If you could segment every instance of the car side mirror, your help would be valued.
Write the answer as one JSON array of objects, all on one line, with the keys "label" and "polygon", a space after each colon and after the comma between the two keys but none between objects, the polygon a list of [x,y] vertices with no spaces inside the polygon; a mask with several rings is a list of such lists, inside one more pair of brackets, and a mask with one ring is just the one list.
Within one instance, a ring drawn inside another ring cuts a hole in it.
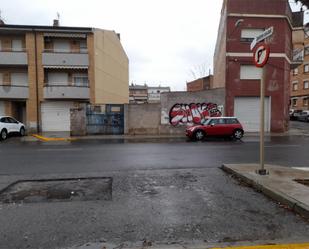
[{"label": "car side mirror", "polygon": [[212,128],[215,124],[213,123],[211,123]]}]

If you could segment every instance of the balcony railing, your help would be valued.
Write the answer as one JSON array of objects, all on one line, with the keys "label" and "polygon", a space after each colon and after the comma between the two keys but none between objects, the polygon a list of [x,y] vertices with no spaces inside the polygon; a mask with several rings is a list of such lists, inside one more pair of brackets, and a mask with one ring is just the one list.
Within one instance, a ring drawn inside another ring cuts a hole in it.
[{"label": "balcony railing", "polygon": [[42,61],[44,66],[77,66],[88,67],[89,65],[88,53],[79,53],[63,52],[57,53],[59,52],[44,52],[42,55]]},{"label": "balcony railing", "polygon": [[29,88],[27,84],[23,85],[16,85],[13,84],[9,85],[0,85],[0,98],[3,99],[27,99],[29,96]]},{"label": "balcony railing", "polygon": [[14,49],[3,49],[1,50],[0,51],[0,65],[26,65],[28,64],[27,53],[25,49],[16,50]]},{"label": "balcony railing", "polygon": [[77,51],[65,49],[43,49],[45,50],[42,52],[46,53],[62,53],[77,54],[87,54],[88,52],[88,50],[86,49],[81,49]]},{"label": "balcony railing", "polygon": [[44,86],[44,98],[47,99],[89,99],[90,97],[90,90],[88,84],[80,85],[70,85],[67,83],[60,84],[46,83]]}]

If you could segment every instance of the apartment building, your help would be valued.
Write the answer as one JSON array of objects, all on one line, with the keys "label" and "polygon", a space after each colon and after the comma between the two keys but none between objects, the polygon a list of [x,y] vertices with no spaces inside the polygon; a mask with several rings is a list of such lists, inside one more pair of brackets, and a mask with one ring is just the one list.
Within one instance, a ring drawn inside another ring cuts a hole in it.
[{"label": "apartment building", "polygon": [[[297,110],[309,110],[309,24],[307,24],[302,32],[293,31],[293,36],[298,39],[295,39],[294,46],[298,48],[298,54],[302,59],[302,63],[297,67],[291,71],[290,97],[290,108]],[[302,45],[302,41],[304,41]]]},{"label": "apartment building", "polygon": [[2,22],[0,26],[0,115],[10,115],[25,123],[29,131],[70,131],[70,109],[85,103],[94,105],[115,104],[124,104],[129,102],[128,77],[128,58],[121,44],[119,35],[113,31],[84,27],[67,27],[59,26],[56,20],[52,26],[7,25]]},{"label": "apartment building", "polygon": [[161,99],[161,94],[165,92],[171,92],[170,87],[156,86],[158,87],[151,87],[149,86],[147,90],[148,94],[148,103],[160,103]]},{"label": "apartment building", "polygon": [[148,88],[146,84],[145,85],[141,85],[131,84],[129,87],[129,102],[132,104],[141,104],[148,103],[148,93],[147,88]]},{"label": "apartment building", "polygon": [[254,132],[259,130],[260,102],[260,82],[262,75],[262,69],[255,67],[253,61],[250,46],[253,39],[270,27],[273,27],[273,35],[266,41],[270,48],[270,58],[264,68],[265,72],[266,91],[265,92],[265,131],[282,132],[287,131],[289,122],[290,82],[290,70],[293,64],[292,53],[293,48],[292,43],[292,31],[302,29],[303,23],[302,12],[292,13],[289,2],[285,0],[250,0],[250,4],[245,0],[224,0],[222,10],[214,58],[214,88],[223,87],[226,89],[225,103],[225,115],[230,116],[237,116],[244,126],[245,130]]},{"label": "apartment building", "polygon": [[143,85],[131,84],[129,87],[130,96],[129,99],[131,104],[136,104],[155,103],[159,103],[161,99],[161,93],[166,92],[170,92],[170,87],[165,87],[159,86],[155,87],[151,87],[145,84]]},{"label": "apartment building", "polygon": [[208,90],[213,88],[213,75],[208,75],[208,76],[197,79],[193,81],[187,82],[187,91],[190,92],[194,92],[199,91]]}]

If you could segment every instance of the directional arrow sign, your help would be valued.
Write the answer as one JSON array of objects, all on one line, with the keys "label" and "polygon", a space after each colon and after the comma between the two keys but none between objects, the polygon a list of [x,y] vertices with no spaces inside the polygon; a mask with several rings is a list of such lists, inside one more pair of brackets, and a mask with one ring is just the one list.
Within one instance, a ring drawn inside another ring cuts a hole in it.
[{"label": "directional arrow sign", "polygon": [[264,40],[273,34],[273,27],[271,27],[267,29],[261,34],[255,38],[254,39],[251,44],[250,46],[250,50],[252,50],[256,45],[258,43]]}]

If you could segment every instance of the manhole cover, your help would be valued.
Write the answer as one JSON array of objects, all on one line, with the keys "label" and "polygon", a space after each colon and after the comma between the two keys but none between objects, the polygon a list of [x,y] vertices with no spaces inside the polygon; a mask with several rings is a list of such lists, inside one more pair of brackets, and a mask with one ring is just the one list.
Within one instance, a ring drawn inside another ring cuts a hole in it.
[{"label": "manhole cover", "polygon": [[293,181],[295,181],[299,183],[309,187],[309,179],[296,179]]},{"label": "manhole cover", "polygon": [[46,202],[69,201],[78,201],[101,200],[112,200],[112,177],[92,177],[90,178],[77,178],[59,179],[37,180],[28,180],[15,182],[0,192],[0,202],[5,203],[10,203],[23,202],[27,203]]}]

